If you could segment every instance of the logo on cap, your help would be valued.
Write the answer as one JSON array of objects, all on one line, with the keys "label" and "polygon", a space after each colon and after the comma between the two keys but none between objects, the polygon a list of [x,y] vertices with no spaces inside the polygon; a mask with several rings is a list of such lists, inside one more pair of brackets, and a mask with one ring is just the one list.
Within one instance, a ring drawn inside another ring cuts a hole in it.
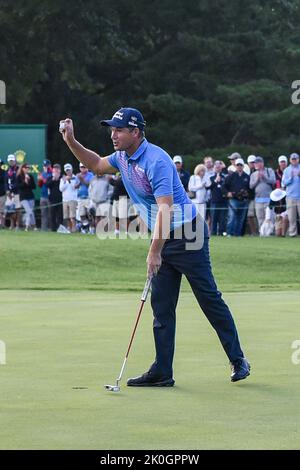
[{"label": "logo on cap", "polygon": [[117,118],[115,119],[119,119],[122,120],[123,118],[124,113],[119,111],[118,111],[114,114],[113,119]]}]

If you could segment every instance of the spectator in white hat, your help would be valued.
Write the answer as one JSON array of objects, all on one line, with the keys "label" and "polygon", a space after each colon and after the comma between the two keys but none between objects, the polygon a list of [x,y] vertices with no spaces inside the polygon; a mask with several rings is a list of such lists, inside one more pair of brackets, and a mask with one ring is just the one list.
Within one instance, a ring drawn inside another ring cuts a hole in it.
[{"label": "spectator in white hat", "polygon": [[[236,172],[237,168],[236,167],[236,160],[238,159],[242,159],[242,158],[240,154],[241,153],[235,152],[228,156],[228,158],[231,163],[227,170],[229,174],[233,172]],[[250,169],[248,165],[244,163],[244,172],[249,175],[250,175]]]},{"label": "spectator in white hat", "polygon": [[2,169],[2,166],[3,162],[0,158],[0,229],[5,228],[5,210],[6,190],[6,173],[4,169]]},{"label": "spectator in white hat", "polygon": [[286,207],[286,192],[280,188],[277,188],[271,192],[270,197],[270,202],[269,207],[274,210],[276,216],[275,221],[275,235],[281,237],[285,237],[287,230],[289,222],[288,221],[288,213]]},{"label": "spectator in white hat", "polygon": [[[246,223],[248,224],[248,228],[250,233],[250,235],[255,235],[258,233],[256,220],[255,215],[255,200],[254,190],[250,189],[249,192],[249,203],[247,217]],[[255,166],[256,156],[254,155],[249,155],[247,159],[248,166],[250,170],[250,176],[255,170]]]},{"label": "spectator in white hat", "polygon": [[60,181],[59,188],[62,193],[63,205],[63,216],[66,226],[70,232],[75,232],[76,228],[76,218],[77,200],[76,177],[73,173],[73,168],[71,164],[68,163],[64,165],[65,176],[64,174]]},{"label": "spectator in white hat", "polygon": [[250,168],[250,173],[254,172],[255,170],[255,166],[256,156],[254,155],[249,155],[247,159],[247,163],[249,168]]},{"label": "spectator in white hat", "polygon": [[286,188],[286,194],[287,207],[289,223],[289,235],[292,237],[296,237],[298,232],[297,227],[297,219],[300,220],[300,174],[299,155],[296,153],[292,153],[290,156],[290,164],[284,171],[282,179],[282,186]]},{"label": "spectator in white hat", "polygon": [[284,155],[282,155],[278,157],[278,167],[275,171],[276,183],[276,188],[281,188],[282,186],[282,178],[284,170],[287,168],[288,164],[288,160],[286,156]]},{"label": "spectator in white hat", "polygon": [[80,162],[79,166],[80,172],[76,176],[76,183],[75,188],[77,189],[78,211],[82,224],[86,223],[88,221],[89,215],[90,202],[89,195],[89,187],[90,183],[94,176],[93,173],[88,170],[83,163]]},{"label": "spectator in white hat", "polygon": [[10,204],[11,202],[11,207],[14,207],[14,211],[10,212],[10,229],[14,228],[18,231],[21,224],[21,211],[22,207],[21,206],[20,199],[19,190],[17,182],[17,173],[19,169],[18,165],[16,163],[16,158],[14,154],[10,154],[7,158],[8,167],[6,175],[7,199],[6,203]]},{"label": "spectator in white hat", "polygon": [[176,155],[173,157],[173,161],[176,167],[178,174],[179,177],[183,185],[185,190],[188,191],[188,189],[189,179],[190,175],[188,171],[184,170],[183,165],[183,160],[181,156],[180,155]]}]

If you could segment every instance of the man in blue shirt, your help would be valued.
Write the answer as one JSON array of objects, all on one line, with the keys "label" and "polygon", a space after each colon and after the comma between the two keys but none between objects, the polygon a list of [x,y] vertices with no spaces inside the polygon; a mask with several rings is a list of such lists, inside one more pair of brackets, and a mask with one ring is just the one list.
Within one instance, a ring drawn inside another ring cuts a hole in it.
[{"label": "man in blue shirt", "polygon": [[87,169],[82,162],[79,166],[80,172],[76,176],[76,180],[75,189],[78,189],[77,195],[78,205],[78,212],[82,223],[85,223],[88,218],[88,213],[90,204],[89,195],[89,191],[88,193],[90,183],[94,176],[92,172],[88,171],[88,167]]},{"label": "man in blue shirt", "polygon": [[[111,137],[115,152],[109,156],[101,158],[95,153],[85,148],[75,139],[72,120],[68,119],[61,121],[60,131],[65,141],[77,159],[97,174],[110,173],[119,170],[127,191],[134,203],[138,205],[141,216],[152,232],[152,239],[147,258],[148,276],[152,278],[152,290],[151,301],[154,317],[153,328],[156,351],[156,358],[148,371],[140,376],[128,380],[127,386],[174,386],[172,367],[175,343],[175,326],[176,310],[182,275],[186,276],[201,308],[216,331],[232,366],[231,380],[234,382],[246,378],[250,372],[250,367],[241,349],[235,324],[229,309],[217,288],[211,270],[208,245],[208,231],[204,222],[200,225],[195,206],[188,197],[180,180],[174,164],[168,154],[162,149],[148,142],[144,136],[145,122],[141,113],[133,108],[122,108],[116,112],[111,120],[101,121],[102,125],[110,127]],[[201,237],[201,230],[204,235],[200,247],[197,239]]]},{"label": "man in blue shirt", "polygon": [[293,237],[297,236],[297,219],[300,220],[300,172],[299,155],[296,153],[292,153],[290,156],[290,165],[284,170],[282,180],[282,186],[286,188],[286,192],[287,194],[286,198],[289,223],[289,235]]}]

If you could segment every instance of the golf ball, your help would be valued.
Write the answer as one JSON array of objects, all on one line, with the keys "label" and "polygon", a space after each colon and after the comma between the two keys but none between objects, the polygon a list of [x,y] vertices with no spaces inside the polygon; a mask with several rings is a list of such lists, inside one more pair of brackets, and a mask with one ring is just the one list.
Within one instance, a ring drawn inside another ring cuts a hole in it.
[{"label": "golf ball", "polygon": [[63,122],[61,122],[59,126],[59,130],[61,131],[65,129],[65,123]]}]

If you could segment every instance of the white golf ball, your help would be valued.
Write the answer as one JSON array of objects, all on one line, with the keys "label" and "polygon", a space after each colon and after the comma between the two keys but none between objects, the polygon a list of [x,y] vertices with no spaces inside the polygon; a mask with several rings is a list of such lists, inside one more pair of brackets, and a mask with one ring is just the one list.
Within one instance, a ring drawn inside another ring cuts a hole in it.
[{"label": "white golf ball", "polygon": [[61,122],[59,126],[59,129],[60,131],[65,129],[65,123],[63,122]]}]

